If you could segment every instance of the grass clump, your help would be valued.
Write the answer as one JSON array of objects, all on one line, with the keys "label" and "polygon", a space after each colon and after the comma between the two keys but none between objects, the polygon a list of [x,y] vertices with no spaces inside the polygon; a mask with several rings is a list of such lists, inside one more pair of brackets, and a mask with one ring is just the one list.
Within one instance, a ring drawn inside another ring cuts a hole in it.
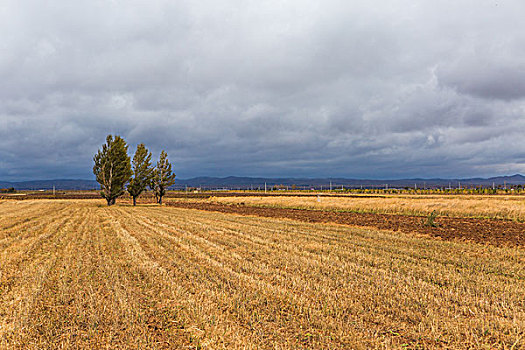
[{"label": "grass clump", "polygon": [[426,221],[424,221],[424,226],[431,227],[438,227],[438,225],[435,221],[435,220],[437,216],[437,212],[438,211],[434,210],[427,216]]}]

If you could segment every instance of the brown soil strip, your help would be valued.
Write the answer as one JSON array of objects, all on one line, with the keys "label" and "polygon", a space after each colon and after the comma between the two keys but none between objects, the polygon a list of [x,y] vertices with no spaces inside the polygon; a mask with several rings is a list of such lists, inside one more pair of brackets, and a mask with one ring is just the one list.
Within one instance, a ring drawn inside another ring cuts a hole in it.
[{"label": "brown soil strip", "polygon": [[525,223],[490,219],[464,218],[439,217],[434,220],[438,227],[425,226],[426,217],[401,215],[328,211],[318,210],[256,207],[243,205],[231,205],[211,203],[170,201],[166,204],[174,207],[248,215],[278,218],[288,218],[305,222],[320,223],[333,223],[356,226],[372,227],[380,229],[407,232],[413,232],[447,240],[463,240],[499,246],[523,246],[525,242]]}]

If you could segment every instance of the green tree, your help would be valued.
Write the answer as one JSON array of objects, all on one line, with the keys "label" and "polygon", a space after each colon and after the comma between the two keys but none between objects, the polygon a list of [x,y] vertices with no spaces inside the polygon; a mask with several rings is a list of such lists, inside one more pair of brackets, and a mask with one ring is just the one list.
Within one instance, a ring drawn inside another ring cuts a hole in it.
[{"label": "green tree", "polygon": [[135,207],[137,197],[143,192],[150,183],[151,179],[153,175],[153,169],[151,165],[151,159],[152,155],[147,149],[144,144],[140,143],[137,147],[135,154],[132,161],[132,177],[129,181],[127,188],[127,190],[133,199],[133,204]]},{"label": "green tree", "polygon": [[172,186],[175,182],[175,177],[176,175],[172,173],[172,167],[167,157],[168,156],[166,152],[162,151],[158,162],[154,170],[152,180],[150,184],[150,188],[154,191],[158,203],[162,205],[162,198],[165,194],[168,187]]},{"label": "green tree", "polygon": [[126,184],[129,180],[132,173],[131,171],[130,158],[127,154],[128,147],[125,141],[119,136],[107,135],[106,142],[94,157],[94,164],[93,171],[100,186],[101,190],[101,196],[106,199],[108,206],[115,204],[115,200],[124,193]]}]

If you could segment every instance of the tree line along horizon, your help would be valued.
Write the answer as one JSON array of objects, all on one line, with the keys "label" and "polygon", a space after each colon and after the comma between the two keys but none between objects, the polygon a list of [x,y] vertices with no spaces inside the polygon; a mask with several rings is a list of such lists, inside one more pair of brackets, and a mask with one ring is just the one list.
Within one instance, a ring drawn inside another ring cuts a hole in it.
[{"label": "tree line along horizon", "polygon": [[169,161],[167,153],[162,149],[157,165],[153,166],[151,162],[152,154],[143,143],[138,144],[132,160],[128,154],[128,146],[125,140],[118,135],[114,136],[110,134],[106,138],[106,142],[93,158],[94,163],[93,172],[96,177],[96,181],[100,184],[100,194],[107,202],[108,207],[115,204],[117,198],[124,194],[127,191],[133,199],[133,205],[136,205],[136,200],[146,188],[150,188],[154,193],[157,203],[162,205],[162,198],[165,194],[168,187],[172,186],[175,182],[175,175],[172,171],[172,166]]}]

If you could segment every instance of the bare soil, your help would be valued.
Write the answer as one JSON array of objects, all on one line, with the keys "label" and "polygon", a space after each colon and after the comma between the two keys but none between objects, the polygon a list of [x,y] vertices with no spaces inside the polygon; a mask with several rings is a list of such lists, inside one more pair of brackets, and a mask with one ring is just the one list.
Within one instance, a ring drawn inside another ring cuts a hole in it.
[{"label": "bare soil", "polygon": [[525,223],[505,220],[470,218],[438,217],[435,220],[436,227],[426,225],[427,217],[416,216],[367,213],[345,212],[318,210],[258,207],[243,205],[229,205],[212,203],[169,201],[166,205],[182,208],[229,213],[267,217],[285,218],[314,223],[332,223],[355,226],[371,227],[387,230],[418,233],[446,240],[462,240],[499,246],[523,246],[525,242]]}]

